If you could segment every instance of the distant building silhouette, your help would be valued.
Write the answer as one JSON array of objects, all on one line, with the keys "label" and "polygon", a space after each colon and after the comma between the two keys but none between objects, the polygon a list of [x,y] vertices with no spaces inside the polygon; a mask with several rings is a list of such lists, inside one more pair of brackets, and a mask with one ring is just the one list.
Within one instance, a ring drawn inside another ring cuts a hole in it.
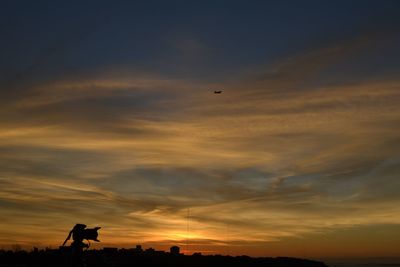
[{"label": "distant building silhouette", "polygon": [[134,247],[134,252],[137,253],[142,253],[143,251],[142,246],[140,245],[136,245],[135,249]]},{"label": "distant building silhouette", "polygon": [[104,247],[103,250],[105,253],[114,254],[118,253],[118,248],[114,247]]},{"label": "distant building silhouette", "polygon": [[149,248],[148,248],[144,251],[147,253],[154,253],[155,251],[155,249],[151,247]]},{"label": "distant building silhouette", "polygon": [[144,252],[145,255],[150,256],[156,256],[165,255],[166,253],[165,251],[155,250],[154,248],[150,247],[151,248],[147,248]]},{"label": "distant building silhouette", "polygon": [[[9,267],[85,267],[125,267],[130,266],[153,267],[166,267],[170,266],[179,267],[184,267],[193,266],[200,267],[219,266],[242,267],[247,267],[251,266],[256,267],[266,266],[271,267],[329,267],[322,262],[303,259],[280,257],[275,258],[265,257],[254,258],[246,256],[232,256],[210,255],[202,256],[199,252],[192,255],[184,255],[179,253],[179,246],[174,246],[170,248],[170,254],[163,251],[158,251],[151,247],[144,252],[141,246],[130,249],[121,249],[110,247],[99,250],[83,250],[83,260],[79,262],[74,261],[71,257],[72,246],[60,247],[60,249],[46,249],[27,251],[6,251],[0,249],[0,266]],[[139,253],[134,252],[136,249],[143,252]]]},{"label": "distant building silhouette", "polygon": [[180,253],[180,248],[177,246],[172,246],[170,249],[170,254],[175,255],[179,255]]}]

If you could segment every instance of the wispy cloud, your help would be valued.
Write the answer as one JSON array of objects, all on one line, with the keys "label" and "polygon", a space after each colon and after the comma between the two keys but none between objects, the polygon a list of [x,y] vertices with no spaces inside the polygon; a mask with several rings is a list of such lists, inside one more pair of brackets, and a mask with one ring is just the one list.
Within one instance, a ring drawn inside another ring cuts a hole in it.
[{"label": "wispy cloud", "polygon": [[[145,74],[126,71],[124,75],[110,74],[44,83],[27,88],[9,102],[3,98],[4,108],[0,113],[0,197],[2,220],[0,224],[0,243],[57,244],[63,240],[63,234],[76,222],[101,225],[103,239],[112,244],[184,242],[187,238],[206,249],[216,251],[229,244],[245,244],[257,246],[266,242],[286,242],[287,238],[296,238],[310,234],[356,226],[379,224],[399,224],[398,170],[399,150],[399,80],[394,78],[324,84],[322,71],[339,62],[346,65],[346,59],[366,42],[362,39],[337,45],[278,62],[272,72],[255,75],[217,84],[166,78],[159,74]],[[217,96],[212,94],[214,85],[223,88],[225,93]],[[190,233],[185,229],[190,223]]]}]

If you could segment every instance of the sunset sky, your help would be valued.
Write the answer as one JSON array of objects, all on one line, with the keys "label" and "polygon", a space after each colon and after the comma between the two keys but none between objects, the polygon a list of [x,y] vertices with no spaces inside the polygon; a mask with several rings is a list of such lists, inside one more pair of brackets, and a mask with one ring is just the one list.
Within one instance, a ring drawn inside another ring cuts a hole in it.
[{"label": "sunset sky", "polygon": [[[0,249],[17,243],[27,248],[61,245],[73,224],[84,223],[90,227],[101,226],[99,246],[133,247],[137,244],[162,250],[178,243],[186,253],[195,252],[268,256],[333,257],[400,256],[400,90],[400,1],[140,1],[11,1],[2,1],[0,11]],[[214,94],[214,90],[223,90],[223,94]]]}]

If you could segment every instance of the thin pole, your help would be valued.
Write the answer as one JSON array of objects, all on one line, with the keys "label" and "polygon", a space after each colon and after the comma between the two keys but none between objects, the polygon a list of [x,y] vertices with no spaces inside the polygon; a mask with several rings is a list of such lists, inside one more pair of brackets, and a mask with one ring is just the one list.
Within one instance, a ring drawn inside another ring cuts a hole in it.
[{"label": "thin pole", "polygon": [[189,218],[190,210],[188,207],[187,212],[187,231],[186,246],[186,251],[189,256]]}]

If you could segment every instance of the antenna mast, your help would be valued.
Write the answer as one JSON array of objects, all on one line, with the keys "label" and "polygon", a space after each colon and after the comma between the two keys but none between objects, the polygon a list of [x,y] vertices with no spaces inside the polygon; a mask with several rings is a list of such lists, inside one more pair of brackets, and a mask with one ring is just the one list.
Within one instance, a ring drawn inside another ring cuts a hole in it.
[{"label": "antenna mast", "polygon": [[186,252],[189,256],[189,222],[190,208],[188,208],[187,211],[187,228],[186,243]]}]

